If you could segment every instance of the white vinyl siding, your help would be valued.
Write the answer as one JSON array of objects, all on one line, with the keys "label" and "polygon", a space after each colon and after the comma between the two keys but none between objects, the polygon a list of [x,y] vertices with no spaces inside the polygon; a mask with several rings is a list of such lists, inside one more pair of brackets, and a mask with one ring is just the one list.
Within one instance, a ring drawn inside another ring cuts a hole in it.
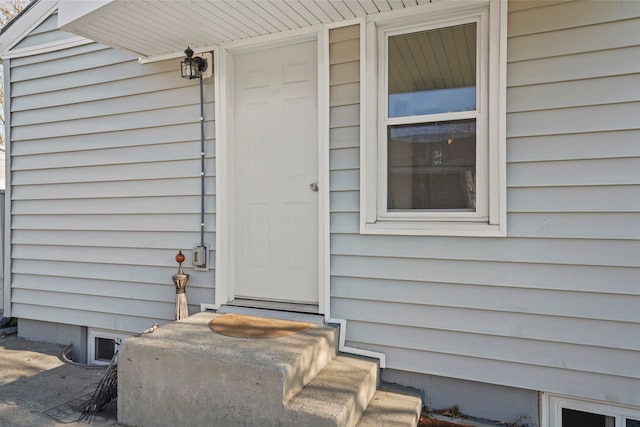
[{"label": "white vinyl siding", "polygon": [[[359,95],[354,88],[359,79],[359,50],[357,26],[331,31],[331,52],[340,51],[339,61],[331,55],[331,316],[347,319],[346,345],[385,353],[390,368],[630,404],[640,402],[640,318],[638,314],[640,305],[640,207],[636,195],[640,187],[640,128],[638,120],[640,62],[628,60],[640,54],[640,9],[636,2],[585,3],[577,2],[510,2],[507,84],[507,212],[509,227],[507,238],[482,238],[360,235],[359,228]],[[337,48],[349,34],[351,54]]]},{"label": "white vinyl siding", "polygon": [[[200,241],[200,157],[199,94],[198,83],[180,79],[178,59],[143,65],[129,54],[94,43],[9,61],[11,85],[12,247],[12,315],[20,318],[74,324],[117,331],[140,332],[153,324],[174,320],[175,290],[170,277],[178,270],[174,258],[179,248],[187,254],[186,271],[190,276],[187,292],[192,311],[198,311],[200,303],[213,303],[214,271],[194,271],[190,265],[190,249]],[[205,205],[206,243],[215,242],[215,196],[213,83],[205,80],[206,194]]]}]

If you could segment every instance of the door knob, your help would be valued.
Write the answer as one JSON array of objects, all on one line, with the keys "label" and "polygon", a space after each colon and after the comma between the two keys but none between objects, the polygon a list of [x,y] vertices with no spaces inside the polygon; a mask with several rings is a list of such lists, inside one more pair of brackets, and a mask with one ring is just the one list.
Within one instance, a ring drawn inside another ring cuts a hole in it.
[{"label": "door knob", "polygon": [[319,191],[319,186],[318,182],[314,182],[310,184],[309,187],[312,191],[317,192]]}]

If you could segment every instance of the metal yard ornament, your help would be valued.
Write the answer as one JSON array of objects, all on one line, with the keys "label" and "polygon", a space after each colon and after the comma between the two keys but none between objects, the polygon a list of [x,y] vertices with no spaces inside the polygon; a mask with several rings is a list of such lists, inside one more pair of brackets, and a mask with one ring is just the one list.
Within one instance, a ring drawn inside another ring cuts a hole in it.
[{"label": "metal yard ornament", "polygon": [[175,258],[179,265],[178,272],[172,276],[173,282],[176,288],[176,303],[175,314],[176,320],[187,318],[189,315],[186,294],[186,288],[189,277],[189,275],[184,273],[182,266],[182,264],[186,258],[180,250]]}]

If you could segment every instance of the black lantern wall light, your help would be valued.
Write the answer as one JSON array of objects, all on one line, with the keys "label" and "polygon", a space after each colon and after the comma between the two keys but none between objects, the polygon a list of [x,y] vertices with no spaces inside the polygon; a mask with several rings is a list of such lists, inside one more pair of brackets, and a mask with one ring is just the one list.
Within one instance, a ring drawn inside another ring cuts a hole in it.
[{"label": "black lantern wall light", "polygon": [[207,250],[204,239],[205,223],[205,131],[203,79],[203,73],[208,67],[207,60],[199,56],[193,57],[194,51],[188,47],[184,52],[186,56],[181,62],[181,72],[182,78],[189,79],[199,79],[200,97],[200,146],[201,150],[200,155],[201,162],[200,180],[201,178],[200,211],[200,245],[193,248],[192,257],[192,264],[196,267],[207,268]]},{"label": "black lantern wall light", "polygon": [[181,68],[182,78],[189,79],[189,80],[193,79],[202,78],[202,73],[206,70],[208,65],[206,60],[202,58],[197,56],[193,57],[194,52],[188,47],[184,52],[186,56],[181,63]]}]

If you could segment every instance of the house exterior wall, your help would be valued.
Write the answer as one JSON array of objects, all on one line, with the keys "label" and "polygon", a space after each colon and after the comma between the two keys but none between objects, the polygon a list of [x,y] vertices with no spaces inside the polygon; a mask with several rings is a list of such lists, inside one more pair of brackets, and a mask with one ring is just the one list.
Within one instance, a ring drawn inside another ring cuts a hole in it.
[{"label": "house exterior wall", "polygon": [[331,91],[331,316],[347,319],[346,345],[386,353],[387,368],[534,390],[552,392],[636,405],[640,402],[640,327],[640,257],[640,213],[636,195],[640,187],[638,131],[640,61],[629,61],[640,54],[640,14],[636,2],[592,3],[514,2],[510,4],[508,38],[507,141],[508,237],[496,238],[381,236],[359,234],[359,44],[357,26],[333,30],[330,35]]},{"label": "house exterior wall", "polygon": [[[640,2],[594,3],[510,2],[507,97],[508,237],[499,238],[380,236],[359,234],[360,76],[358,26],[330,30],[331,316],[347,320],[346,345],[385,353],[394,379],[419,374],[536,391],[548,391],[627,404],[640,402],[638,359],[640,348],[640,204],[635,196],[640,188],[640,153],[638,119],[640,108],[640,63],[629,59],[640,57]],[[190,269],[190,250],[199,240],[199,112],[197,83],[179,79],[177,60],[141,65],[131,55],[94,43],[5,61],[5,75],[10,86],[11,244],[11,315],[28,320],[32,331],[42,321],[132,332],[172,319],[175,295],[170,276],[177,270],[173,256],[179,248],[186,252],[190,304],[214,302],[214,272]],[[212,81],[206,81],[206,243],[215,242],[214,106]],[[53,29],[51,17],[15,48],[30,47],[66,39],[66,34]],[[525,408],[531,393],[522,396]]]},{"label": "house exterior wall", "polygon": [[[178,269],[174,258],[179,248],[186,253],[185,271],[191,275],[187,292],[192,311],[199,311],[197,304],[214,302],[214,271],[194,271],[191,267],[190,249],[200,242],[200,141],[198,80],[190,81],[179,78],[179,59],[143,65],[129,54],[94,43],[4,61],[11,94],[10,112],[11,200],[11,293],[12,315],[24,319],[72,324],[128,332],[140,332],[155,323],[174,319],[175,291],[171,277]],[[213,82],[205,80],[206,191],[205,242],[214,243],[215,208],[213,102]],[[67,33],[43,30],[55,26],[54,14],[22,42],[47,34],[46,43],[61,39]]]}]

